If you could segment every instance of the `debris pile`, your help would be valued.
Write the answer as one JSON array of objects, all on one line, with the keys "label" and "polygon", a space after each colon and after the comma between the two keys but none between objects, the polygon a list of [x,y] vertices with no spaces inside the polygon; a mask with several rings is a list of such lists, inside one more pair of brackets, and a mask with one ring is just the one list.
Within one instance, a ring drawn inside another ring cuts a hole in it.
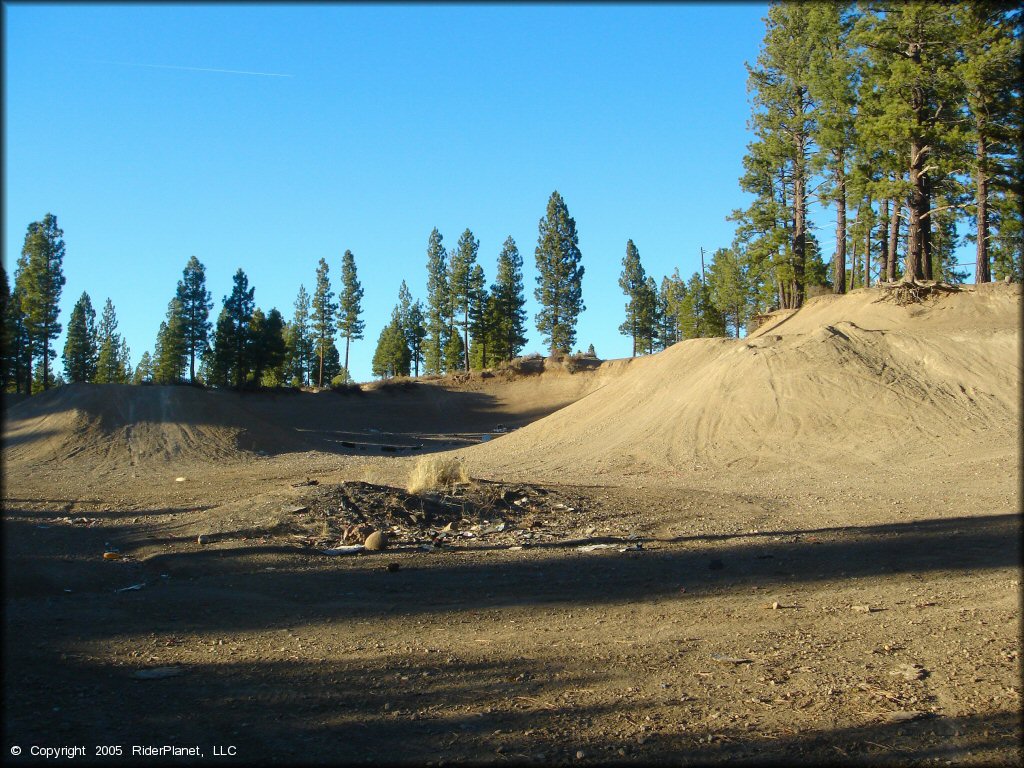
[{"label": "debris pile", "polygon": [[525,548],[544,542],[564,539],[567,530],[585,524],[584,498],[568,489],[549,489],[529,484],[508,484],[480,481],[461,484],[450,490],[411,494],[401,488],[352,481],[342,483],[311,486],[309,493],[281,510],[288,518],[282,527],[305,546],[340,554],[354,553],[379,533],[385,539],[387,548],[417,548],[425,550],[471,544],[493,546]]}]

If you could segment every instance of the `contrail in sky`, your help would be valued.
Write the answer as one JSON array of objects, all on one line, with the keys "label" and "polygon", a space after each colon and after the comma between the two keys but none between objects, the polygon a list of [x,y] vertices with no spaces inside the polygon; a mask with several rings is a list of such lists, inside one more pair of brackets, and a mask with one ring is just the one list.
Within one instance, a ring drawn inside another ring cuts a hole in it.
[{"label": "contrail in sky", "polygon": [[184,66],[142,63],[112,62],[127,66],[149,68],[167,69],[188,71],[236,74],[269,77],[282,77],[289,78],[294,76],[289,74],[247,71],[213,68],[205,68]]}]

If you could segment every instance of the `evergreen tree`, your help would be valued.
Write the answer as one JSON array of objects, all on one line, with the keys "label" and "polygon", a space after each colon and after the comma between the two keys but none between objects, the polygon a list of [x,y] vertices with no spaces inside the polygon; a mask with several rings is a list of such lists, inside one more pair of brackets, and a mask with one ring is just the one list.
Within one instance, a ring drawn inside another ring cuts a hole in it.
[{"label": "evergreen tree", "polygon": [[314,353],[315,344],[310,327],[310,298],[303,285],[300,286],[294,306],[293,321],[289,324],[287,334],[288,374],[292,379],[297,379],[299,386],[310,384],[310,368]]},{"label": "evergreen tree", "polygon": [[19,286],[17,278],[6,308],[5,322],[8,345],[5,349],[9,382],[7,386],[13,387],[14,391],[27,394],[31,392],[32,377],[31,373],[32,353],[31,341],[28,335],[25,316],[22,306],[23,289]]},{"label": "evergreen tree", "polygon": [[176,297],[170,301],[167,310],[166,320],[161,323],[155,348],[156,352],[153,359],[154,379],[158,384],[176,384],[182,380],[187,358],[184,320],[182,306]]},{"label": "evergreen tree", "polygon": [[711,302],[723,317],[725,326],[732,325],[734,334],[737,339],[749,318],[750,301],[751,297],[745,268],[739,255],[735,249],[720,248],[713,255],[708,271],[708,283]]},{"label": "evergreen tree", "polygon": [[639,348],[650,355],[655,351],[658,335],[658,328],[661,321],[657,287],[652,276],[648,275],[640,292],[640,303],[638,309],[638,325],[639,335],[638,340]]},{"label": "evergreen tree", "polygon": [[8,385],[11,379],[12,363],[11,337],[10,326],[8,322],[8,310],[11,299],[11,293],[6,271],[0,263],[0,392],[7,391]]},{"label": "evergreen tree", "polygon": [[396,376],[408,376],[410,371],[410,355],[407,338],[402,326],[400,314],[400,307],[396,307],[392,314],[391,322],[383,329],[379,337],[376,349],[372,359],[371,368],[373,375],[383,378],[390,378]]},{"label": "evergreen tree", "polygon": [[495,360],[510,361],[517,356],[526,344],[525,328],[526,316],[522,267],[523,261],[513,238],[508,236],[498,257],[496,278],[491,287],[491,295],[493,299],[493,320],[491,324],[491,338],[490,347]]},{"label": "evergreen tree", "polygon": [[125,339],[122,338],[119,351],[118,358],[120,368],[118,380],[118,383],[128,383],[132,381],[133,373],[131,363],[131,356],[130,349]]},{"label": "evergreen tree", "polygon": [[632,357],[636,357],[638,349],[643,350],[641,340],[646,332],[643,326],[649,313],[646,304],[648,297],[646,289],[646,273],[641,263],[638,250],[630,238],[626,245],[626,251],[622,263],[623,268],[618,282],[627,299],[625,311],[626,319],[619,327],[619,332],[632,340]]},{"label": "evergreen tree", "polygon": [[1014,157],[1019,156],[1021,91],[1019,73],[1021,60],[1020,43],[1021,12],[1017,4],[1000,2],[972,3],[959,4],[957,16],[961,55],[956,65],[956,74],[963,88],[970,123],[968,140],[973,150],[972,174],[975,187],[975,203],[976,283],[986,282],[991,279],[991,232],[993,220],[990,208],[994,186],[1005,188],[1014,184]]},{"label": "evergreen tree", "polygon": [[329,383],[340,374],[342,366],[341,365],[340,354],[333,338],[331,338],[322,359],[318,347],[314,363],[317,370],[322,370],[324,379]]},{"label": "evergreen tree", "polygon": [[[219,314],[214,329],[214,341],[209,356],[209,382],[215,386],[228,387],[233,384],[234,343],[235,327],[228,309],[225,305]],[[159,349],[155,356],[159,357]]]},{"label": "evergreen tree", "polygon": [[694,273],[688,283],[686,292],[679,305],[679,323],[681,335],[685,339],[701,338],[727,335],[725,320],[722,314],[713,303],[710,290],[702,280],[699,273]]},{"label": "evergreen tree", "polygon": [[196,382],[196,359],[201,357],[207,346],[211,324],[209,320],[209,313],[213,305],[211,293],[206,289],[205,278],[205,268],[193,254],[188,262],[183,272],[183,278],[178,282],[176,297],[182,307],[182,319],[186,350],[189,360],[189,381]]},{"label": "evergreen tree", "polygon": [[582,300],[582,278],[584,273],[575,222],[569,215],[566,204],[556,190],[549,199],[546,214],[539,222],[538,244],[535,253],[538,274],[535,297],[542,308],[536,317],[537,328],[553,353],[558,351],[569,352],[576,340],[576,324],[579,314],[586,309]]},{"label": "evergreen tree", "polygon": [[788,245],[783,254],[788,285],[779,292],[785,306],[800,307],[804,299],[805,248],[808,225],[807,219],[809,164],[814,126],[813,104],[810,96],[811,50],[814,42],[807,33],[811,4],[775,3],[769,7],[766,33],[756,67],[749,67],[749,87],[753,94],[754,111],[751,124],[758,138],[753,149],[759,156],[755,164],[760,178],[749,191],[766,191],[764,172],[768,172],[767,178],[779,177],[780,192],[779,211],[788,223],[783,228],[788,234]]},{"label": "evergreen tree", "polygon": [[446,372],[455,371],[461,369],[465,354],[462,338],[458,333],[451,333],[447,337],[442,363]]},{"label": "evergreen tree", "polygon": [[442,243],[443,237],[435,227],[430,234],[427,252],[427,286],[426,325],[427,335],[423,344],[424,369],[427,374],[435,374],[443,372],[445,351],[448,333],[447,319],[449,315],[450,297],[446,265],[446,253]]},{"label": "evergreen tree", "polygon": [[931,279],[931,218],[933,190],[943,179],[943,156],[955,140],[953,128],[959,120],[960,84],[955,76],[955,23],[951,5],[922,2],[907,2],[883,7],[870,3],[854,24],[853,44],[864,48],[866,58],[864,75],[874,96],[873,108],[863,113],[861,130],[876,144],[902,148],[900,152],[908,177],[898,188],[905,193],[908,210],[908,239],[904,280]]},{"label": "evergreen tree", "polygon": [[134,384],[139,384],[152,382],[153,376],[153,371],[151,357],[148,351],[145,351],[140,358],[139,363],[135,370],[134,375],[132,380]]},{"label": "evergreen tree", "polygon": [[848,167],[855,148],[855,121],[857,101],[857,62],[848,43],[853,21],[851,5],[840,3],[809,3],[807,10],[808,29],[803,33],[815,43],[810,50],[808,93],[815,105],[814,139],[819,149],[812,162],[815,168],[824,170],[831,175],[831,185],[823,184],[818,194],[825,202],[834,201],[836,206],[836,249],[833,258],[833,284],[835,293],[844,293],[846,284],[847,188]]},{"label": "evergreen tree", "polygon": [[74,306],[68,322],[67,335],[62,357],[67,380],[72,383],[93,381],[97,371],[97,344],[96,315],[87,292],[84,292]]},{"label": "evergreen tree", "polygon": [[51,346],[61,333],[62,327],[58,321],[60,296],[65,282],[62,265],[65,252],[63,232],[58,226],[56,217],[48,213],[42,221],[30,223],[24,242],[17,283],[21,289],[21,309],[24,313],[24,323],[31,350],[31,359],[38,359],[43,371],[34,380],[29,370],[29,381],[37,380],[43,390],[48,389],[54,379],[50,369],[50,361],[57,355]]},{"label": "evergreen tree", "polygon": [[411,365],[415,371],[414,375],[418,376],[420,363],[422,359],[422,346],[427,333],[425,326],[425,320],[422,303],[418,300],[414,301],[405,281],[403,279],[399,292],[399,315],[400,323],[406,338],[407,345],[409,349]]},{"label": "evergreen tree", "polygon": [[363,296],[363,290],[358,280],[354,258],[352,251],[346,250],[343,256],[341,275],[342,286],[339,298],[339,319],[338,328],[341,336],[345,338],[345,345],[344,368],[348,371],[349,359],[349,348],[351,340],[359,340],[363,338],[364,324],[359,318],[361,311],[361,300]]},{"label": "evergreen tree", "polygon": [[334,343],[334,319],[339,307],[333,300],[334,294],[331,288],[328,272],[328,263],[321,257],[316,275],[316,286],[312,300],[311,317],[314,345],[317,356],[317,386],[322,388],[325,380],[329,382],[331,378],[324,369],[324,364],[328,347]]},{"label": "evergreen tree", "polygon": [[474,238],[472,232],[467,228],[460,237],[456,247],[450,254],[449,283],[451,308],[453,323],[461,327],[463,334],[463,348],[466,357],[461,362],[465,370],[469,371],[469,316],[474,286],[472,277],[479,249],[479,240]]},{"label": "evergreen tree", "polygon": [[98,335],[99,349],[97,374],[95,379],[97,383],[123,383],[126,379],[126,367],[127,361],[121,357],[122,339],[116,331],[118,324],[115,311],[111,300],[108,296],[105,302],[98,328]]},{"label": "evergreen tree", "polygon": [[658,291],[659,322],[658,327],[658,348],[666,349],[682,339],[679,326],[679,306],[685,295],[686,286],[679,273],[677,267],[671,276],[664,276]]},{"label": "evergreen tree", "polygon": [[286,359],[286,347],[284,335],[284,318],[275,307],[266,314],[258,308],[253,312],[251,330],[251,360],[254,386],[280,386],[284,379],[284,367]]},{"label": "evergreen tree", "polygon": [[[240,267],[233,278],[233,288],[231,294],[223,298],[227,324],[223,329],[224,333],[217,340],[227,346],[221,351],[227,361],[230,385],[241,389],[246,383],[252,368],[251,343],[251,327],[254,310],[254,288],[250,288],[246,274]],[[332,315],[328,315],[328,324],[331,325],[330,319]]]},{"label": "evergreen tree", "polygon": [[[492,334],[493,305],[487,290],[483,269],[479,264],[475,264],[470,272],[469,281],[468,319],[467,327],[470,343],[470,351],[475,351],[476,361],[472,364],[479,369],[489,367],[493,351],[489,349],[489,341]],[[472,355],[467,354],[467,363]]]}]

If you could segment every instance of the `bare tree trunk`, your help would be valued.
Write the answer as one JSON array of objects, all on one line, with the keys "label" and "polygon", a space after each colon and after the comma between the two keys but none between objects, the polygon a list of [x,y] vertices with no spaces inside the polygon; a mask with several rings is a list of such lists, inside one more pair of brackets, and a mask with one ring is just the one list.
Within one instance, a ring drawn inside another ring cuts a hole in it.
[{"label": "bare tree trunk", "polygon": [[880,203],[880,215],[879,230],[880,242],[879,265],[879,282],[886,281],[888,272],[889,246],[888,230],[889,216],[889,199],[884,197]]},{"label": "bare tree trunk", "polygon": [[892,204],[892,210],[889,221],[889,228],[888,249],[886,259],[886,277],[889,282],[894,282],[896,274],[897,251],[899,236],[899,220],[901,207],[898,199],[893,199]]},{"label": "bare tree trunk", "polygon": [[978,138],[976,181],[977,206],[976,223],[977,232],[976,255],[976,284],[985,283],[991,280],[988,246],[988,210],[987,206],[988,186],[988,179],[986,171],[987,153],[987,147],[983,132]]},{"label": "bare tree trunk", "polygon": [[870,287],[871,283],[871,239],[873,214],[871,197],[869,195],[866,200],[865,204],[867,208],[865,243],[864,260],[864,287]]},{"label": "bare tree trunk", "polygon": [[909,168],[909,180],[911,184],[911,190],[908,201],[909,212],[908,231],[908,242],[905,267],[904,281],[910,282],[923,277],[922,265],[923,255],[922,220],[923,182],[921,170],[923,166],[923,158],[924,152],[919,139],[915,136],[911,142],[911,160]]},{"label": "bare tree trunk", "polygon": [[846,184],[843,151],[840,147],[836,154],[836,174],[837,195],[836,204],[837,208],[836,247],[833,259],[833,286],[834,293],[841,294],[846,292],[846,232],[847,228],[846,193]]},{"label": "bare tree trunk", "polygon": [[920,217],[921,225],[921,238],[922,246],[921,251],[923,276],[925,280],[933,280],[933,253],[931,232],[932,228],[931,201],[931,188],[930,179],[927,173],[922,173],[922,196],[921,200],[922,208]]},{"label": "bare tree trunk", "polygon": [[804,162],[805,148],[805,137],[798,133],[796,137],[796,162],[794,166],[794,227],[792,244],[795,297],[795,307],[801,307],[804,301],[805,291],[806,231],[806,197],[805,188],[806,184]]}]

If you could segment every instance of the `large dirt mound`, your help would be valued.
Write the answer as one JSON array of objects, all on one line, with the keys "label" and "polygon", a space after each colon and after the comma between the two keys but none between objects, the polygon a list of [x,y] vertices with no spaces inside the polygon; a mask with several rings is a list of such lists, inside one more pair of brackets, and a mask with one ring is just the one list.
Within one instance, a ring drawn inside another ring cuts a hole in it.
[{"label": "large dirt mound", "polygon": [[237,395],[189,387],[74,384],[55,389],[17,404],[5,414],[4,435],[5,459],[12,463],[62,462],[69,460],[87,460],[98,467],[108,462],[123,466],[166,461],[224,461],[260,451],[270,453],[306,448],[299,436],[283,431],[246,411]]},{"label": "large dirt mound", "polygon": [[748,339],[691,339],[651,357],[636,360],[623,375],[571,405],[523,429],[465,452],[471,472],[556,477],[567,472],[596,474],[641,471],[677,475],[703,469],[772,471],[781,467],[805,471],[809,478],[889,466],[894,474],[918,462],[943,467],[958,456],[1013,456],[1019,428],[1020,336],[1020,286],[988,285],[932,297],[909,308],[883,300],[883,289],[858,290],[847,296],[815,298],[797,312],[779,313]]}]

